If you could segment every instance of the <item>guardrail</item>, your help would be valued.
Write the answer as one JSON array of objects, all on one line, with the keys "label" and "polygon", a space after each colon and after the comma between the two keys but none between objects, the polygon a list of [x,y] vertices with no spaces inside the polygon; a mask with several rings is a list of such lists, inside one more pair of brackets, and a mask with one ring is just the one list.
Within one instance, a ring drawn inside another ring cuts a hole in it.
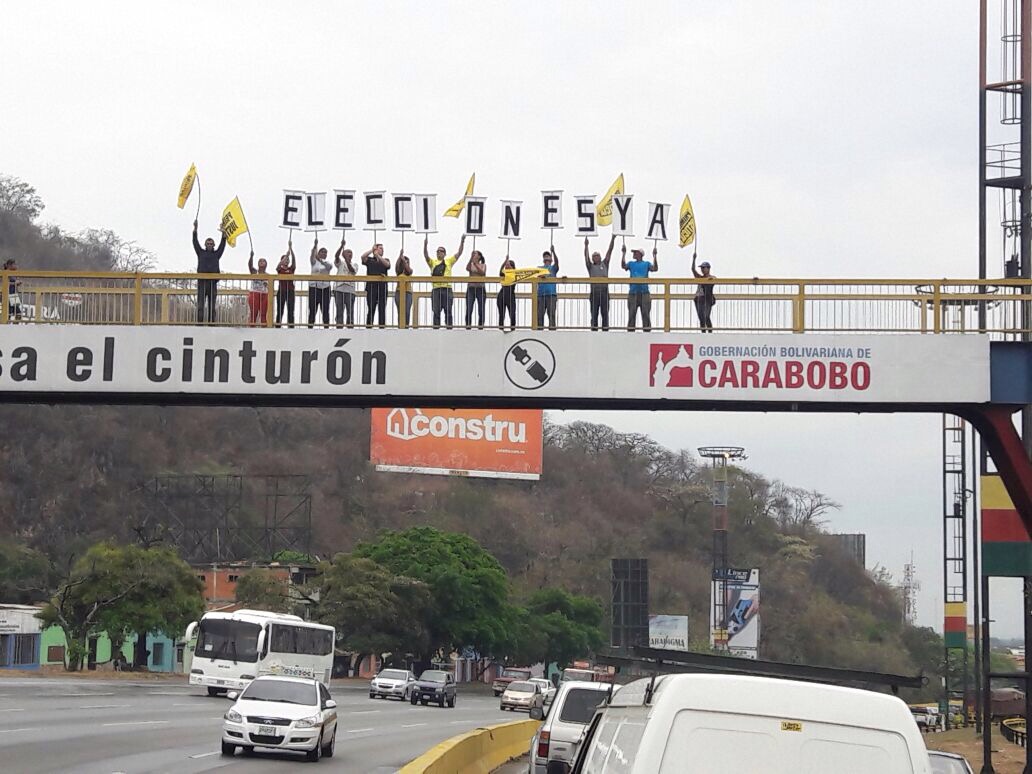
[{"label": "guardrail", "polygon": [[487,774],[508,761],[528,752],[531,740],[540,724],[538,720],[523,720],[479,728],[452,738],[441,743],[401,768],[398,774],[454,774],[458,772]]},{"label": "guardrail", "polygon": [[[446,313],[435,311],[434,288],[439,302],[450,293],[453,326],[497,327],[507,302],[515,309],[515,328],[591,329],[591,289],[605,286],[608,291],[609,328],[626,328],[638,287],[647,286],[652,328],[667,331],[699,329],[696,294],[704,285],[714,285],[716,304],[712,313],[714,330],[725,332],[828,332],[961,333],[983,331],[1001,339],[1032,332],[1032,280],[864,279],[658,278],[646,280],[583,278],[554,280],[556,288],[554,319],[542,319],[546,305],[537,291],[541,282],[537,277],[503,289],[498,278],[389,277],[293,275],[288,281],[277,275],[232,274],[41,272],[0,272],[0,325],[15,322],[149,325],[196,324],[207,302],[198,290],[215,288],[214,319],[203,324],[272,326],[288,324],[288,309],[294,307],[294,325],[366,325],[369,306],[382,298],[383,315],[378,312],[374,321],[392,327],[425,327],[448,322]],[[314,289],[312,282],[331,282],[329,290]]]},{"label": "guardrail", "polygon": [[1026,726],[1026,722],[1024,718],[1009,718],[1000,721],[1000,731],[1002,736],[1009,741],[1016,744],[1021,747],[1026,747],[1027,741]]}]

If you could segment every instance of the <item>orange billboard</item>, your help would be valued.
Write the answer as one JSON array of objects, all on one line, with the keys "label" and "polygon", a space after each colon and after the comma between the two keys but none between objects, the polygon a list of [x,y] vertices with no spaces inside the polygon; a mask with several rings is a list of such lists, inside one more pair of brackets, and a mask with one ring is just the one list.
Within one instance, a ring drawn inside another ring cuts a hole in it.
[{"label": "orange billboard", "polygon": [[539,479],[542,468],[542,410],[473,410],[381,408],[372,410],[370,458],[377,470],[399,472],[503,478]]}]

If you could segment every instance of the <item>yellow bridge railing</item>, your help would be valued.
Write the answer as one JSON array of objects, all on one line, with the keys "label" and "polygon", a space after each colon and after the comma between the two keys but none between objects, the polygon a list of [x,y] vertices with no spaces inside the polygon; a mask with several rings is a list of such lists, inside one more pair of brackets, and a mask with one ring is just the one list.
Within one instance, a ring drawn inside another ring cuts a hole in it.
[{"label": "yellow bridge railing", "polygon": [[[348,325],[366,325],[368,308],[381,299],[387,327],[427,327],[448,322],[447,307],[454,327],[497,327],[505,303],[512,299],[516,328],[592,329],[591,296],[606,287],[609,329],[627,328],[632,306],[648,308],[652,330],[677,331],[699,329],[696,299],[706,284],[714,285],[713,329],[720,332],[783,332],[990,333],[996,338],[1013,338],[1032,331],[1032,280],[718,278],[708,281],[691,278],[651,278],[647,280],[556,278],[554,316],[541,318],[547,306],[535,278],[504,289],[497,278],[390,277],[295,275],[284,280],[282,275],[24,271],[0,272],[0,324],[39,323],[161,325],[211,324],[229,326],[287,326],[292,306],[295,325]],[[214,288],[213,319],[207,320],[208,298],[199,298],[200,287]],[[647,304],[631,304],[642,285],[649,289]],[[643,321],[635,308],[635,328],[642,329]],[[317,290],[318,282],[330,282],[329,290]]]}]

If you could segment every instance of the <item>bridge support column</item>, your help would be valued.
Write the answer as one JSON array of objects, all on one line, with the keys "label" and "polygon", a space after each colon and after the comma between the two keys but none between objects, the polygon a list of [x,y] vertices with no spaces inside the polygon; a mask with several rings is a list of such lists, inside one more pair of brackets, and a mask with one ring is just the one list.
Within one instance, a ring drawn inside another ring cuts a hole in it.
[{"label": "bridge support column", "polygon": [[1013,414],[1021,407],[1016,406],[990,405],[972,411],[964,416],[978,431],[992,458],[1009,495],[1027,530],[1032,536],[1032,465],[1022,440],[1012,421]]}]

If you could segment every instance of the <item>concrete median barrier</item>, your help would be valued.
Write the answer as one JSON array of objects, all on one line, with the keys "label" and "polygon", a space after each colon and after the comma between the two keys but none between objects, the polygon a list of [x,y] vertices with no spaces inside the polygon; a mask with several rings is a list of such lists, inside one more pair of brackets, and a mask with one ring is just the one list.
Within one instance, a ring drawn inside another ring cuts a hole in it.
[{"label": "concrete median barrier", "polygon": [[504,763],[527,752],[531,740],[540,724],[538,720],[523,720],[479,728],[452,738],[435,746],[400,769],[400,774],[487,774]]}]

